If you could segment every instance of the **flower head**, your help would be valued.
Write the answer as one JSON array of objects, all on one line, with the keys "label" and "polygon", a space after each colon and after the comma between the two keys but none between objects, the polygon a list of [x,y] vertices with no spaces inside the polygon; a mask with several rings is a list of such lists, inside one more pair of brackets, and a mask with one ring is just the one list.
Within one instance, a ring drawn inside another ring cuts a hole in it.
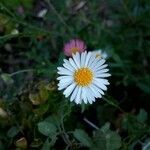
[{"label": "flower head", "polygon": [[109,65],[105,64],[105,59],[101,59],[95,58],[91,51],[87,53],[86,51],[80,54],[79,53],[73,54],[73,57],[68,60],[64,59],[64,62],[63,67],[58,67],[58,74],[61,75],[57,78],[59,81],[58,86],[58,90],[64,90],[63,95],[64,93],[65,97],[69,97],[70,95],[70,101],[75,101],[75,103],[80,104],[83,102],[87,104],[88,103],[92,104],[95,100],[95,98],[101,98],[104,93],[103,91],[106,91],[107,89],[106,85],[110,85],[107,79],[103,79],[108,76],[109,78],[110,74],[106,72],[110,71],[106,68]]},{"label": "flower head", "polygon": [[96,58],[102,58],[106,59],[108,56],[108,54],[104,51],[100,49],[99,50],[95,50],[91,52],[95,55]]},{"label": "flower head", "polygon": [[72,54],[76,54],[74,53],[79,52],[80,53],[85,51],[86,50],[86,46],[84,42],[82,40],[78,39],[73,39],[71,40],[67,43],[64,45],[64,52],[66,56],[72,56]]}]

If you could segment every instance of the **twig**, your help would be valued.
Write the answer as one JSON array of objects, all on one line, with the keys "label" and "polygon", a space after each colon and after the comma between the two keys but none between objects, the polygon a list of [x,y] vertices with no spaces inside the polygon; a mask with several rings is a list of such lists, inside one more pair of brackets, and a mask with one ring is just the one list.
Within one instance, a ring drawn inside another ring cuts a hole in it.
[{"label": "twig", "polygon": [[85,119],[85,116],[83,120],[92,127],[97,130],[100,129],[98,127],[86,118]]},{"label": "twig", "polygon": [[32,69],[27,69],[23,70],[20,70],[10,74],[10,76],[14,76],[14,75],[26,72],[30,72],[34,70]]},{"label": "twig", "polygon": [[63,117],[61,120],[61,126],[63,131],[64,137],[66,141],[69,146],[69,148],[72,144],[68,137],[68,136],[65,131],[63,120]]}]

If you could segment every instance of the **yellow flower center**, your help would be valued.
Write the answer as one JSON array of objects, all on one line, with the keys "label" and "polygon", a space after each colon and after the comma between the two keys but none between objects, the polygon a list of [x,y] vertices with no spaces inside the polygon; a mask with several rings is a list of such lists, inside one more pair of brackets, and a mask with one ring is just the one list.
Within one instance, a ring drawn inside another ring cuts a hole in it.
[{"label": "yellow flower center", "polygon": [[85,67],[81,68],[76,71],[75,70],[74,76],[74,80],[77,84],[79,86],[83,86],[81,87],[86,86],[87,86],[92,82],[93,78],[93,72],[88,68],[83,68]]},{"label": "yellow flower center", "polygon": [[74,54],[80,50],[78,47],[72,47],[71,50],[72,53]]}]

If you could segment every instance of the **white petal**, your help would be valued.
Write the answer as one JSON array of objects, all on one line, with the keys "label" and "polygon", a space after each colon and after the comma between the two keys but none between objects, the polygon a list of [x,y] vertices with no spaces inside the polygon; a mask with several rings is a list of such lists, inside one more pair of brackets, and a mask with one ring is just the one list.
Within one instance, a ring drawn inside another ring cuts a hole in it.
[{"label": "white petal", "polygon": [[94,101],[95,103],[95,98],[91,90],[88,88],[88,92],[89,102],[91,105]]},{"label": "white petal", "polygon": [[93,83],[92,85],[96,91],[97,90],[101,95],[104,95],[104,93],[99,87],[98,85],[97,87],[97,85]]},{"label": "white petal", "polygon": [[92,55],[89,60],[88,65],[89,68],[91,65],[95,60],[95,56],[93,55]]},{"label": "white petal", "polygon": [[101,82],[97,79],[96,80],[95,78],[93,83],[99,87],[101,89],[105,91],[107,90],[107,87]]},{"label": "white petal", "polygon": [[82,93],[81,97],[85,104],[87,104],[87,99],[86,94],[84,86],[82,89]]},{"label": "white petal", "polygon": [[75,99],[76,104],[79,104],[81,100],[81,89],[83,88],[79,87],[79,89],[77,93],[77,95]]},{"label": "white petal", "polygon": [[103,65],[99,67],[97,67],[99,66],[95,67],[94,71],[97,72],[95,71],[99,71],[106,68],[108,65],[106,64],[104,65]]},{"label": "white petal", "polygon": [[86,57],[86,52],[83,52],[81,55],[81,67],[83,67],[85,63]]},{"label": "white petal", "polygon": [[73,77],[68,77],[64,78],[64,79],[59,81],[60,84],[69,82],[73,82]]},{"label": "white petal", "polygon": [[86,58],[84,66],[86,67],[88,64],[89,60],[92,55],[91,51],[90,53],[89,51],[86,56]]},{"label": "white petal", "polygon": [[106,61],[105,59],[100,59],[94,67],[93,65],[93,69],[94,69],[98,68],[103,65]]},{"label": "white petal", "polygon": [[95,71],[98,71],[107,67],[109,65],[105,64],[99,67],[97,66],[95,69]]},{"label": "white petal", "polygon": [[72,84],[66,88],[64,92],[62,93],[66,96],[64,97],[67,97],[71,94],[74,89],[76,85],[74,82],[73,84]]},{"label": "white petal", "polygon": [[56,79],[58,80],[62,80],[68,78],[74,78],[71,76],[60,76]]},{"label": "white petal", "polygon": [[62,67],[60,67],[56,68],[60,71],[56,72],[61,75],[73,75],[73,71],[72,73],[71,71],[67,69]]},{"label": "white petal", "polygon": [[109,65],[105,64],[100,67],[98,68],[101,69],[105,68]]},{"label": "white petal", "polygon": [[95,75],[95,77],[108,77],[112,75],[108,73],[104,73],[100,74],[96,72]]},{"label": "white petal", "polygon": [[78,52],[75,54],[73,54],[73,58],[75,62],[79,69],[80,65],[80,54]]},{"label": "white petal", "polygon": [[84,90],[84,99],[83,99],[86,104],[89,102],[88,97],[89,94],[88,93],[87,87],[85,87]]},{"label": "white petal", "polygon": [[108,69],[100,69],[102,70],[97,70],[97,72],[104,73],[108,72],[110,70]]},{"label": "white petal", "polygon": [[67,81],[69,82],[63,82],[58,84],[59,87],[58,90],[61,90],[65,88],[71,84],[72,84],[72,81]]},{"label": "white petal", "polygon": [[73,101],[75,98],[77,94],[79,87],[77,85],[73,92],[71,96],[70,101]]},{"label": "white petal", "polygon": [[103,69],[98,71],[95,73],[100,74],[105,73],[109,71],[109,69]]},{"label": "white petal", "polygon": [[102,97],[100,93],[99,93],[97,88],[94,88],[96,87],[92,85],[89,87],[94,94],[95,97],[97,98],[101,97],[100,98]]},{"label": "white petal", "polygon": [[61,67],[57,67],[57,70],[60,71],[65,68]]},{"label": "white petal", "polygon": [[88,101],[91,105],[95,99],[94,98],[88,88],[87,87],[87,91],[86,95],[87,94]]},{"label": "white petal", "polygon": [[100,66],[104,64],[106,61],[105,59],[100,59],[100,61],[98,63]]},{"label": "white petal", "polygon": [[76,64],[72,58],[69,58],[69,59],[70,64],[75,68],[73,69],[77,69],[77,65]]},{"label": "white petal", "polygon": [[109,85],[110,84],[107,79],[102,79],[104,78],[100,79],[102,78],[96,78],[94,79],[99,80],[99,82],[103,83],[105,85]]},{"label": "white petal", "polygon": [[88,66],[93,69],[94,66],[97,65],[97,64],[99,60],[98,58],[94,58],[96,59]]},{"label": "white petal", "polygon": [[64,63],[63,65],[64,67],[72,72],[74,71],[74,69],[71,65],[70,63]]},{"label": "white petal", "polygon": [[103,51],[102,56],[105,60],[108,56],[109,55],[105,52],[104,53]]},{"label": "white petal", "polygon": [[92,97],[92,101],[96,102],[95,101],[95,95],[92,90],[88,87],[89,93]]}]

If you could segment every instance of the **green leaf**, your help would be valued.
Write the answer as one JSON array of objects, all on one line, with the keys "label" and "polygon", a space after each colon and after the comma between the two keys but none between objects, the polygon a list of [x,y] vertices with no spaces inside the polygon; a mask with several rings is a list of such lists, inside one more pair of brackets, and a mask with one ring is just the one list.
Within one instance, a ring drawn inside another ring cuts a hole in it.
[{"label": "green leaf", "polygon": [[11,78],[10,74],[4,73],[0,75],[2,76],[1,77],[6,84],[13,84],[14,82],[15,81]]},{"label": "green leaf", "polygon": [[108,131],[106,135],[105,134],[106,140],[106,146],[107,150],[118,150],[120,148],[121,144],[121,138],[120,137],[116,132],[112,131]]},{"label": "green leaf", "polygon": [[80,129],[76,129],[73,134],[75,138],[81,142],[84,146],[91,147],[92,145],[92,140],[91,139],[85,131]]},{"label": "green leaf", "polygon": [[127,129],[130,134],[137,134],[137,132],[140,136],[140,134],[143,135],[146,133],[148,133],[147,127],[145,126],[143,126],[143,124],[137,121],[137,116],[135,116],[131,114],[128,114],[124,116],[123,120],[122,124],[123,122],[122,126],[126,131]]},{"label": "green leaf", "polygon": [[43,145],[42,148],[42,150],[50,150],[50,149],[55,143],[57,139],[56,135],[55,137],[54,135],[52,139],[48,138],[47,139]]},{"label": "green leaf", "polygon": [[49,107],[49,104],[45,104],[47,103],[40,105],[39,108],[38,108],[34,110],[35,114],[39,116],[44,114],[48,111]]},{"label": "green leaf", "polygon": [[18,128],[15,126],[14,126],[10,128],[7,133],[7,136],[11,138],[15,137],[19,132],[19,128]]},{"label": "green leaf", "polygon": [[121,139],[119,135],[114,131],[112,131],[109,129],[110,125],[110,123],[106,123],[100,130],[95,131],[94,138],[93,136],[94,142],[94,144],[91,149],[94,150],[101,150],[99,149],[106,150],[118,150],[121,146]]},{"label": "green leaf", "polygon": [[56,134],[56,132],[57,128],[55,127],[56,126],[51,123],[49,123],[45,121],[38,123],[38,128],[39,132],[46,136],[53,136],[51,135]]},{"label": "green leaf", "polygon": [[110,129],[110,123],[108,122],[106,123],[105,124],[105,125],[101,127],[100,131],[101,130],[104,134],[105,133]]},{"label": "green leaf", "polygon": [[44,143],[42,147],[42,150],[50,150],[51,145],[49,139],[50,141],[49,137]]},{"label": "green leaf", "polygon": [[45,119],[46,122],[53,123],[53,126],[54,124],[56,128],[57,127],[60,125],[61,121],[60,119],[62,119],[60,117],[55,114],[54,114],[50,116]]},{"label": "green leaf", "polygon": [[100,150],[98,149],[106,150],[106,142],[105,135],[102,131],[98,130],[94,132],[93,141],[94,143],[91,149],[92,150]]},{"label": "green leaf", "polygon": [[4,145],[1,141],[0,139],[0,150],[5,150]]},{"label": "green leaf", "polygon": [[145,92],[145,93],[150,94],[150,86],[144,83],[137,83],[138,87]]},{"label": "green leaf", "polygon": [[144,109],[140,109],[140,111],[138,115],[137,114],[137,119],[139,122],[143,122],[144,123],[147,119],[147,115],[148,115],[146,111]]}]

